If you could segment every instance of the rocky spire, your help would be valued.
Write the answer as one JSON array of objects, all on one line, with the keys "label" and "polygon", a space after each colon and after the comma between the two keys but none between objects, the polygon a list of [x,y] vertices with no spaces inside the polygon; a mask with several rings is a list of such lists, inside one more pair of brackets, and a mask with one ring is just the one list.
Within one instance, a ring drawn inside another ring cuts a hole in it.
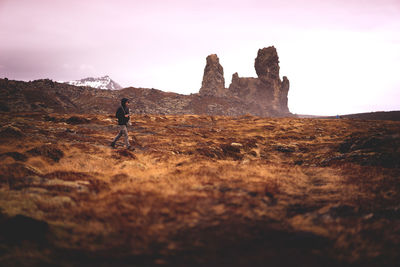
[{"label": "rocky spire", "polygon": [[274,46],[270,46],[259,50],[257,56],[255,60],[255,69],[259,79],[264,85],[270,89],[273,95],[272,103],[272,107],[276,112],[280,113],[284,112],[284,113],[288,112],[287,102],[287,98],[289,87],[289,80],[285,76],[282,83],[279,74],[280,67],[279,66],[279,58],[276,50]]},{"label": "rocky spire", "polygon": [[289,113],[288,104],[288,93],[290,85],[288,78],[285,76],[283,76],[282,84],[281,85],[279,107],[280,105],[280,111],[285,113]]},{"label": "rocky spire", "polygon": [[260,49],[258,50],[258,54],[255,60],[255,69],[258,76],[261,80],[264,80],[279,79],[279,59],[277,53],[277,52],[274,46],[271,46],[266,48]]},{"label": "rocky spire", "polygon": [[226,95],[225,83],[223,69],[219,62],[219,59],[216,54],[212,54],[207,57],[207,61],[206,66],[204,70],[204,74],[201,88],[199,92],[201,96],[216,96],[221,97]]}]

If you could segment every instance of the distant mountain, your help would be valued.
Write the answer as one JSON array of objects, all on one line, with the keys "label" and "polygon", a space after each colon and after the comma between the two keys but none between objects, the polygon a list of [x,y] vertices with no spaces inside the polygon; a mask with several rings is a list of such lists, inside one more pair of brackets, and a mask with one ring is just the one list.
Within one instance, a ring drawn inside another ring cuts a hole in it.
[{"label": "distant mountain", "polygon": [[64,82],[65,83],[76,86],[86,86],[99,89],[104,89],[117,90],[122,89],[122,86],[121,86],[110,78],[109,76],[105,76],[97,78],[90,77],[79,80]]}]

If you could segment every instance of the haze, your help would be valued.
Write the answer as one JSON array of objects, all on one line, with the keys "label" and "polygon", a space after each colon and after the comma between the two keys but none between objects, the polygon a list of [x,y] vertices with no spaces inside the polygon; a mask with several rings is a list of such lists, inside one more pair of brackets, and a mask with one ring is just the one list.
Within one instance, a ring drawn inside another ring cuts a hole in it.
[{"label": "haze", "polygon": [[289,108],[292,113],[302,114],[331,115],[375,111],[400,110],[400,0],[394,0],[294,0],[198,1],[164,0],[130,1],[116,0],[112,1],[44,0],[0,0],[0,77],[25,81],[44,78],[63,81],[108,75],[123,86],[153,88],[185,94],[197,93],[200,87],[207,54],[217,53],[224,68],[226,87],[230,84],[232,74],[237,71],[240,77],[256,77],[254,62],[258,49],[273,45],[277,48],[280,59],[280,74],[290,79]]}]

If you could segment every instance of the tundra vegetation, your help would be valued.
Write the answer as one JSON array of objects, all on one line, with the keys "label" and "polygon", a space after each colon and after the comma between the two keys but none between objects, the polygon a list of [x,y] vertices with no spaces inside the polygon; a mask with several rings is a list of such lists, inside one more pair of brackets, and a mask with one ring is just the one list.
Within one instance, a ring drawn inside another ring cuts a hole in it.
[{"label": "tundra vegetation", "polygon": [[0,118],[0,266],[11,266],[238,266],[394,266],[400,262],[400,122],[345,119],[264,118],[253,116],[234,117],[190,115],[136,115],[132,117],[134,125],[129,127],[131,143],[135,144],[135,151],[124,150],[122,140],[114,150],[109,145],[117,131],[113,115],[90,115],[27,113],[2,113]]}]

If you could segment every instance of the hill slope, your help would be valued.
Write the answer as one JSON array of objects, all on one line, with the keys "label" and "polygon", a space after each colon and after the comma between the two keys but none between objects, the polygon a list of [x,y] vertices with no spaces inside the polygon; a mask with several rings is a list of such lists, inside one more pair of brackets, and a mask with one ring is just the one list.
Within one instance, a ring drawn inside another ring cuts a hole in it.
[{"label": "hill slope", "polygon": [[136,114],[198,114],[221,115],[235,116],[249,114],[264,116],[276,116],[283,115],[287,116],[291,114],[270,113],[261,108],[256,104],[249,104],[236,97],[228,97],[202,96],[198,94],[187,95],[183,95],[175,93],[169,93],[154,89],[138,88],[131,87],[120,90],[105,90],[88,87],[79,87],[61,83],[54,82],[50,80],[38,80],[30,82],[16,81],[4,79],[0,79],[0,111],[23,112],[28,112],[32,111],[43,112],[79,113],[102,114],[107,114],[114,113],[119,104],[121,98],[126,97],[130,99],[132,112]]},{"label": "hill slope", "polygon": [[385,120],[400,121],[400,111],[391,111],[383,112],[385,111],[381,111],[379,112],[373,112],[363,113],[353,114],[343,115],[340,117],[344,118],[353,119],[374,120]]}]

